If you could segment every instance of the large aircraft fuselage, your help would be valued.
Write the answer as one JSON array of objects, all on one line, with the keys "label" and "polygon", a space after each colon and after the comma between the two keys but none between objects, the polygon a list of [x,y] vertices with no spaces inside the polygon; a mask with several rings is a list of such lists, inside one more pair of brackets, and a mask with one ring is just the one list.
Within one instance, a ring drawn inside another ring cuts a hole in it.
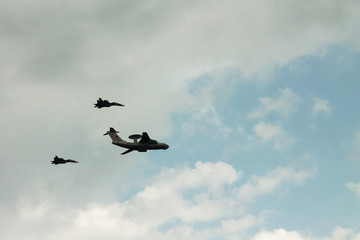
[{"label": "large aircraft fuselage", "polygon": [[113,141],[112,144],[125,148],[141,152],[147,152],[145,151],[150,150],[167,149],[169,146],[167,144],[163,143],[143,143],[137,142],[137,143],[122,141]]}]

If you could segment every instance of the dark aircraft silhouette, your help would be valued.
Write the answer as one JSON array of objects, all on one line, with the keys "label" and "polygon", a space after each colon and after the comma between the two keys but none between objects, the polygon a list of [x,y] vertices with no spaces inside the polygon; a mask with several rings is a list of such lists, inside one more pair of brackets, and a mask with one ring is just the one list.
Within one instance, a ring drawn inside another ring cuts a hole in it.
[{"label": "dark aircraft silhouette", "polygon": [[97,102],[94,107],[97,108],[107,107],[116,106],[123,106],[125,105],[115,102],[111,102],[111,103],[107,100],[102,100],[102,98],[99,98],[97,101]]},{"label": "dark aircraft silhouette", "polygon": [[[169,146],[168,145],[164,143],[160,143],[155,140],[151,139],[150,138],[146,132],[143,132],[142,135],[138,134],[134,134],[130,136],[129,137],[129,138],[135,140],[132,142],[128,142],[121,139],[117,134],[118,133],[114,128],[110,128],[110,131],[108,131],[103,135],[110,135],[110,136],[112,140],[112,144],[129,149],[122,153],[122,155],[123,155],[133,151],[144,152],[148,150],[157,150],[161,149],[165,150],[169,148]],[[140,141],[137,140],[140,139]]]},{"label": "dark aircraft silhouette", "polygon": [[51,161],[51,163],[56,165],[60,164],[64,164],[70,162],[74,163],[78,163],[77,161],[69,159],[66,160],[62,158],[60,158],[57,156],[55,156],[53,161]]}]

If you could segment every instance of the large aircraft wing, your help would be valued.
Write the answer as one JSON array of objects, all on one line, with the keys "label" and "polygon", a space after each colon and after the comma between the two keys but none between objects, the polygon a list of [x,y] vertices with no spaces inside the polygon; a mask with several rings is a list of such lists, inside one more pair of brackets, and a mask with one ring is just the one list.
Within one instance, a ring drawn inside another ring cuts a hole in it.
[{"label": "large aircraft wing", "polygon": [[156,144],[157,142],[156,140],[150,139],[150,138],[147,133],[148,132],[144,132],[143,131],[142,136],[139,142],[140,143]]},{"label": "large aircraft wing", "polygon": [[142,136],[139,142],[142,143],[147,143],[151,140],[147,133],[148,132],[144,132],[143,131]]}]

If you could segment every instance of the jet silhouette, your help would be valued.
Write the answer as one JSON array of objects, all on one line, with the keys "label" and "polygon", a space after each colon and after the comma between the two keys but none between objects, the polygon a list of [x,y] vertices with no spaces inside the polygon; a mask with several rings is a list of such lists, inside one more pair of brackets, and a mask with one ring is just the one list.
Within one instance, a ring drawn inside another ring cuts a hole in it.
[{"label": "jet silhouette", "polygon": [[102,100],[102,98],[99,98],[97,101],[96,105],[95,103],[94,106],[96,108],[108,107],[115,106],[123,106],[125,105],[115,102],[111,102],[111,103],[107,100]]},{"label": "jet silhouette", "polygon": [[[129,149],[122,153],[122,155],[123,155],[133,151],[144,152],[148,150],[157,150],[161,149],[165,150],[169,148],[168,144],[157,142],[156,140],[150,139],[150,138],[146,132],[143,132],[142,135],[138,134],[134,134],[130,136],[129,137],[129,138],[135,140],[132,142],[128,142],[121,139],[117,134],[118,133],[115,129],[111,127],[109,131],[108,131],[103,135],[109,135],[112,140],[112,144]],[[140,139],[140,141],[137,140]]]},{"label": "jet silhouette", "polygon": [[69,159],[66,160],[62,158],[60,158],[57,156],[55,156],[53,161],[51,161],[51,163],[56,165],[60,164],[64,164],[70,162],[74,163],[78,163],[77,161]]}]

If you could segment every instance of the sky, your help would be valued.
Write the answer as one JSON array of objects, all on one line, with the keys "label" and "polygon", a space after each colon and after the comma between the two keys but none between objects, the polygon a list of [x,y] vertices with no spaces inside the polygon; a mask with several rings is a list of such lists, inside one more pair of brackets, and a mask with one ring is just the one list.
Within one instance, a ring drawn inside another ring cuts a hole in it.
[{"label": "sky", "polygon": [[[281,1],[277,0],[235,1],[196,0],[172,1],[157,0],[49,1],[40,0],[14,1],[3,0],[0,9],[0,133],[0,238],[5,240],[40,239],[58,240],[67,239],[147,239],[354,240],[360,240],[360,113],[358,109],[360,82],[360,2],[355,0]],[[120,155],[125,150],[111,144],[111,138],[102,134],[114,127],[124,140],[131,134],[146,132],[154,139],[168,144],[170,149]],[[95,109],[93,105],[99,97],[122,103],[125,107]],[[55,155],[76,160],[77,164],[54,165],[50,163]]]}]

